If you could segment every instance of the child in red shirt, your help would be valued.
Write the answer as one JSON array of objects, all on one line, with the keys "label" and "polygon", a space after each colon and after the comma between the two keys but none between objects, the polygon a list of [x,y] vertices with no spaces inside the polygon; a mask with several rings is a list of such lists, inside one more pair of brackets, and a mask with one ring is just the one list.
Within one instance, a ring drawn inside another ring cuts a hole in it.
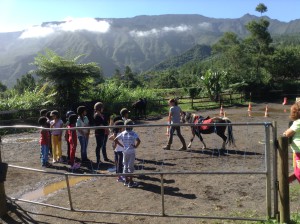
[{"label": "child in red shirt", "polygon": [[[77,169],[81,166],[80,165],[79,163],[75,163],[75,156],[77,144],[77,135],[76,130],[67,130],[68,134],[68,142],[70,146],[70,158],[69,162],[71,166],[71,169]],[[73,114],[69,116],[69,123],[67,127],[69,128],[73,128],[76,127],[77,117],[77,115]]]},{"label": "child in red shirt", "polygon": [[[42,129],[40,133],[40,140],[39,140],[41,147],[41,163],[43,167],[47,167],[49,166],[48,159],[49,150],[50,142],[50,134],[49,130],[46,130]],[[38,123],[44,128],[48,128],[47,119],[47,118],[43,116],[39,118]]]}]

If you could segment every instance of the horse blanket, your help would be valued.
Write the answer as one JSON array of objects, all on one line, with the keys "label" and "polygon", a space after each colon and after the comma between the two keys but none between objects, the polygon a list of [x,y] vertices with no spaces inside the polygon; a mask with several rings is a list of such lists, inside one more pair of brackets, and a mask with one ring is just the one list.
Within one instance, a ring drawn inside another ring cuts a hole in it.
[{"label": "horse blanket", "polygon": [[[201,116],[196,116],[194,120],[194,124],[207,124],[212,123],[212,118],[209,117],[209,116],[205,118]],[[211,126],[203,125],[204,126],[199,126],[195,127],[195,131],[197,132],[198,131],[202,133],[209,130]]]}]

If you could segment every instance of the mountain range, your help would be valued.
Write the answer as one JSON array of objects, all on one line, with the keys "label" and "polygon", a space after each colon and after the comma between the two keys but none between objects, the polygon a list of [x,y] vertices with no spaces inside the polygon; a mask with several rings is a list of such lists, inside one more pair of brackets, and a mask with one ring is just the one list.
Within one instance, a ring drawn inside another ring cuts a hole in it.
[{"label": "mountain range", "polygon": [[[72,27],[72,21],[62,21],[46,22],[40,25],[24,31],[5,33],[0,33],[0,76],[2,83],[10,87],[16,83],[16,79],[36,68],[31,65],[38,53],[44,53],[46,49],[50,49],[63,56],[69,51],[76,56],[80,54],[84,54],[80,62],[84,63],[89,62],[96,62],[101,66],[105,76],[111,76],[117,68],[122,71],[127,64],[136,73],[142,72],[154,68],[156,69],[161,68],[161,63],[171,57],[175,57],[185,53],[190,49],[198,45],[210,45],[214,43],[226,32],[233,32],[242,38],[249,34],[244,26],[250,21],[259,19],[261,18],[246,13],[243,17],[235,19],[222,19],[210,18],[199,15],[178,15],[138,16],[131,18],[114,18],[108,19],[96,18],[91,20],[92,28],[87,27],[79,28]],[[295,20],[288,22],[283,22],[265,17],[270,21],[269,32],[274,35],[298,34],[300,29],[300,19]]]}]

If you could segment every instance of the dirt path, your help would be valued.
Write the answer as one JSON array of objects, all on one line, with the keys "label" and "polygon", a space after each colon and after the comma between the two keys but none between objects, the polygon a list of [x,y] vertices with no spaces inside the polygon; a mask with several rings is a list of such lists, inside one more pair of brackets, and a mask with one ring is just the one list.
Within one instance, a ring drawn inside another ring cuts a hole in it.
[{"label": "dirt path", "polygon": [[[264,135],[265,127],[261,126],[234,126],[233,131],[236,142],[236,147],[230,146],[223,152],[219,150],[222,143],[220,138],[214,134],[204,136],[208,149],[202,150],[199,140],[195,139],[192,148],[187,151],[178,151],[180,144],[178,137],[174,135],[174,142],[170,151],[161,150],[167,141],[166,127],[136,128],[135,130],[142,140],[141,147],[137,149],[136,173],[167,171],[230,171],[234,172],[253,171],[258,172],[265,169]],[[247,217],[266,217],[265,183],[265,175],[210,175],[164,175],[165,195],[165,214],[181,215]],[[71,191],[74,209],[87,210],[101,210],[119,212],[123,212],[161,214],[161,182],[159,175],[145,175],[137,176],[136,180],[140,183],[138,188],[130,189],[117,182],[115,177],[88,177],[72,180],[72,186]],[[6,223],[148,223],[222,223],[217,220],[174,218],[135,216],[73,212],[23,203],[10,204],[11,213],[4,219]],[[29,172],[13,168],[9,168],[5,185],[7,195],[11,197],[24,198],[69,208],[68,194],[63,185],[59,185],[64,176],[51,175],[42,173]],[[39,146],[38,141],[39,135],[36,131],[32,133],[9,135],[2,138],[3,142],[1,151],[3,161],[15,165],[42,169],[39,160]],[[276,121],[279,135],[287,128],[289,120],[288,115],[284,110],[290,107],[279,104],[268,104],[269,112],[269,117],[264,117],[265,104],[253,104],[252,109],[252,117],[248,117],[247,107],[239,108],[235,107],[225,108],[226,115],[233,123],[246,122],[266,122]],[[96,172],[96,164],[88,164],[75,173],[108,173],[113,167],[113,163],[103,163]],[[43,170],[65,173],[71,171],[66,164],[56,164]],[[95,138],[91,135],[88,149],[89,158],[95,162]],[[166,117],[160,119],[141,121],[142,124],[165,124]],[[219,109],[197,112],[203,116],[215,116],[219,114]],[[187,142],[191,135],[189,127],[182,127],[183,135]],[[293,199],[291,206],[292,210],[298,210],[299,199]],[[109,158],[113,161],[113,152],[109,141],[107,147]],[[63,154],[66,155],[66,143],[63,147]],[[79,146],[75,155],[79,157]]]}]

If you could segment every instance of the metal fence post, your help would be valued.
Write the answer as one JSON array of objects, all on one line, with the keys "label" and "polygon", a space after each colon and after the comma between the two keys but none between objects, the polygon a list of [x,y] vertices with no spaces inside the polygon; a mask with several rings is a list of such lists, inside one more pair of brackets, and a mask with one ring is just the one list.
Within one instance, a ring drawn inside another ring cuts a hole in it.
[{"label": "metal fence post", "polygon": [[70,210],[73,211],[74,210],[72,200],[71,193],[70,189],[69,178],[68,174],[65,174],[66,183],[67,187],[68,196],[70,205]]},{"label": "metal fence post", "polygon": [[[0,217],[2,217],[7,214],[7,204],[5,191],[4,182],[5,181],[1,182],[0,183]],[[1,152],[2,148],[2,144],[1,137],[0,135],[0,163],[2,163]]]},{"label": "metal fence post", "polygon": [[278,205],[278,176],[277,171],[278,159],[277,150],[278,146],[277,137],[277,123],[278,122],[274,121],[272,123],[273,130],[272,128],[273,138],[273,151],[272,149],[273,155],[273,181],[274,191],[273,189],[274,201],[274,216],[277,220],[278,214],[279,216]]},{"label": "metal fence post", "polygon": [[164,185],[163,174],[160,175],[161,179],[161,193],[162,207],[162,216],[165,216],[165,212],[164,199]]},{"label": "metal fence post", "polygon": [[277,140],[279,140],[278,157],[278,171],[279,191],[279,200],[280,198],[279,205],[280,219],[280,223],[289,223],[290,221],[290,214],[289,193],[289,173],[288,152],[288,138],[286,137],[281,137]]},{"label": "metal fence post", "polygon": [[270,151],[271,153],[270,146],[270,125],[265,125],[265,152],[266,158],[265,156],[266,162],[265,160],[267,174],[266,175],[266,198],[267,212],[268,218],[271,218],[271,172],[270,165],[271,167],[270,156]]}]

